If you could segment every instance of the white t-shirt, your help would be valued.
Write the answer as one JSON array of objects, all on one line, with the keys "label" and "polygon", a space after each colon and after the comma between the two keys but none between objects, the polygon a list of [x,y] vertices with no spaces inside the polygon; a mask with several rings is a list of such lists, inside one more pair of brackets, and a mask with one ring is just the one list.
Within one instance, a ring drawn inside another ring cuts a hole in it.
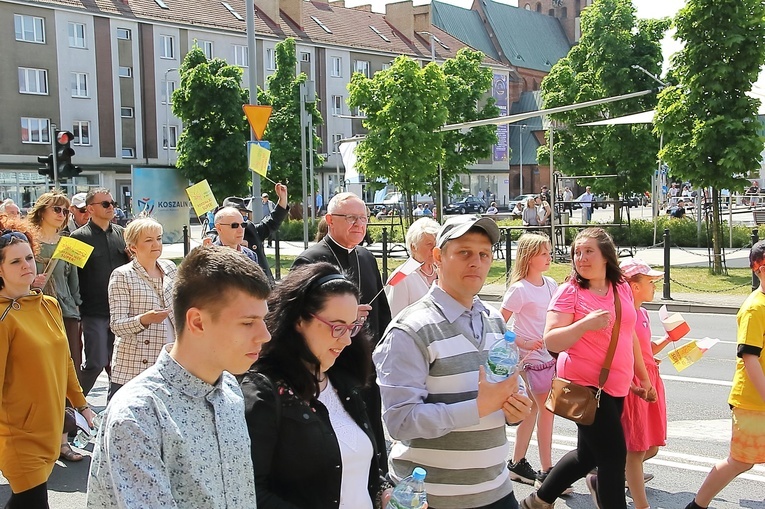
[{"label": "white t-shirt", "polygon": [[[512,284],[508,289],[503,299],[502,308],[514,313],[508,328],[516,333],[518,339],[529,340],[542,339],[548,306],[558,286],[552,278],[543,275],[543,286],[536,286],[524,279]],[[535,364],[548,362],[553,359],[549,352],[543,347],[532,352],[522,349],[520,342],[518,346],[521,358],[527,357],[525,362]]]},{"label": "white t-shirt", "polygon": [[372,509],[373,505],[367,487],[371,462],[373,453],[373,447],[369,438],[345,409],[329,379],[327,385],[320,394],[318,399],[327,409],[332,427],[335,432],[340,450],[342,465],[342,476],[339,509]]}]

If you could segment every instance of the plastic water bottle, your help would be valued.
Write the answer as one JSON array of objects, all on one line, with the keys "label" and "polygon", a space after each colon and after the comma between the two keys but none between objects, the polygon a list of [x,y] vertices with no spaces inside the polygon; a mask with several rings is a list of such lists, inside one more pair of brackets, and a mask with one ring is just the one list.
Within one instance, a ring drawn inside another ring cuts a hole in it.
[{"label": "plastic water bottle", "polygon": [[495,383],[500,382],[506,379],[516,371],[519,361],[519,352],[515,342],[516,334],[509,330],[505,332],[504,338],[497,341],[490,347],[486,367],[487,380]]},{"label": "plastic water bottle", "polygon": [[387,507],[393,509],[420,509],[424,508],[427,502],[426,492],[424,486],[424,480],[427,472],[421,467],[417,467],[413,470],[412,475],[401,480],[394,489]]}]

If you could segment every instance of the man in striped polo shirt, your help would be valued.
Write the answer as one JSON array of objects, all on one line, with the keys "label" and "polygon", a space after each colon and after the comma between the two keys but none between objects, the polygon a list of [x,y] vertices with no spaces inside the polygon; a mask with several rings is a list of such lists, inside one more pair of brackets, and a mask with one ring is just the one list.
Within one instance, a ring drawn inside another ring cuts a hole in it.
[{"label": "man in striped polo shirt", "polygon": [[410,474],[415,466],[422,466],[427,470],[426,487],[430,509],[518,509],[518,503],[514,495],[506,464],[509,447],[505,433],[505,424],[519,422],[530,413],[531,401],[520,393],[517,375],[497,384],[487,382],[483,368],[490,346],[504,335],[505,323],[497,311],[483,304],[477,295],[484,283],[493,259],[492,246],[498,241],[499,231],[494,220],[472,216],[459,216],[450,219],[442,226],[437,237],[434,258],[439,270],[439,278],[424,298],[404,310],[391,322],[373,355],[383,402],[383,419],[391,436],[395,441],[389,457],[391,478],[397,481]]}]

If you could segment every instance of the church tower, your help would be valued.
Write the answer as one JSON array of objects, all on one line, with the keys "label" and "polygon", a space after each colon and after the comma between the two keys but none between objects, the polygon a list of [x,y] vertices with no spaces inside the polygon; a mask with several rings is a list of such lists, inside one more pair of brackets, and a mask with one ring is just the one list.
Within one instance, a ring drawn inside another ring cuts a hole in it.
[{"label": "church tower", "polygon": [[573,44],[579,40],[580,34],[580,17],[582,10],[592,4],[594,0],[518,0],[518,7],[534,11],[555,17],[560,21],[570,42]]}]

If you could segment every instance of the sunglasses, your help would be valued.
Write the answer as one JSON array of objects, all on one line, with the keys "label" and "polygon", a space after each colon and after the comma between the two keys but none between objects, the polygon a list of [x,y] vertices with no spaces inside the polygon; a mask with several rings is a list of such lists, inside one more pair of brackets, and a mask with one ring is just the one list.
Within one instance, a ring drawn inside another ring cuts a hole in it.
[{"label": "sunglasses", "polygon": [[0,234],[0,247],[4,247],[7,245],[12,244],[16,240],[28,243],[29,241],[26,235],[20,232],[11,230],[3,230],[2,234]]},{"label": "sunglasses", "polygon": [[240,223],[236,222],[230,223],[216,223],[224,226],[228,226],[232,229],[236,229],[240,228],[244,229],[248,221],[244,221]]},{"label": "sunglasses", "polygon": [[363,216],[348,214],[330,214],[334,217],[343,217],[350,225],[354,225],[357,223],[364,224],[368,224],[368,216]]},{"label": "sunglasses", "polygon": [[116,207],[117,205],[118,204],[114,201],[102,201],[96,203],[100,205],[105,209],[107,209],[111,207]]},{"label": "sunglasses", "polygon": [[68,215],[69,211],[66,207],[58,206],[53,206],[48,208],[53,209],[54,213],[59,214]]},{"label": "sunglasses", "polygon": [[334,324],[329,322],[315,314],[311,314],[311,316],[330,327],[332,336],[333,338],[338,339],[348,332],[350,332],[350,337],[354,337],[360,331],[364,324],[365,323],[355,322],[349,325],[341,324]]}]

